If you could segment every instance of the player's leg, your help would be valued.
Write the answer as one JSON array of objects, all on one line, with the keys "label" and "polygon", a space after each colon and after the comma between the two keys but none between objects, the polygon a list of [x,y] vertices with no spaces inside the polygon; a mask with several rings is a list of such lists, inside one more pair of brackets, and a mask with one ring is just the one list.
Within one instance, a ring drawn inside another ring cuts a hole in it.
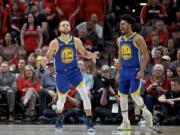
[{"label": "player's leg", "polygon": [[140,97],[141,84],[140,80],[134,79],[135,80],[131,80],[130,87],[131,87],[130,90],[131,96],[135,103],[140,107],[143,112],[143,115],[145,119],[145,123],[147,127],[152,127],[153,125],[152,119],[152,115],[148,109],[147,109],[141,96]]},{"label": "player's leg", "polygon": [[76,85],[76,88],[78,91],[83,101],[83,105],[87,119],[87,127],[88,131],[90,131],[94,132],[95,130],[92,119],[92,112],[90,98],[89,98],[87,89],[82,77],[81,73],[79,72],[76,73],[75,72],[73,76],[72,74],[71,82],[75,87]]},{"label": "player's leg", "polygon": [[128,80],[123,80],[123,78],[121,78],[120,82],[119,80],[119,85],[120,99],[120,103],[121,111],[123,119],[122,123],[121,124],[117,129],[120,130],[129,130],[131,129],[130,122],[128,116],[128,97],[129,89],[130,85]]},{"label": "player's leg", "polygon": [[57,74],[56,77],[57,92],[58,96],[57,103],[57,115],[56,124],[56,128],[62,128],[63,126],[63,113],[64,105],[66,101],[67,91],[68,93],[69,88],[69,84],[68,79],[65,75],[61,74]]},{"label": "player's leg", "polygon": [[88,95],[88,91],[87,90],[84,82],[82,81],[76,88],[80,94],[81,97],[83,101],[84,110],[87,118],[87,130],[90,131],[94,132],[95,130],[92,117],[92,112],[90,99]]}]

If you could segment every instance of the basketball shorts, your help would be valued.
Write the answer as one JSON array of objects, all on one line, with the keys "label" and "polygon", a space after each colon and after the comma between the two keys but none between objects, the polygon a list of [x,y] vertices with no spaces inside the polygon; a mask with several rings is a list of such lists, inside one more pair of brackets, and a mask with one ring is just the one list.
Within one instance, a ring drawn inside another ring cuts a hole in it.
[{"label": "basketball shorts", "polygon": [[119,74],[119,86],[118,86],[120,94],[132,94],[138,92],[140,89],[140,80],[138,80],[137,81],[136,76],[140,69],[139,67],[122,67]]},{"label": "basketball shorts", "polygon": [[58,91],[63,94],[67,93],[71,86],[76,87],[83,81],[83,78],[81,72],[79,68],[77,68],[75,69],[70,70],[59,72],[57,72],[56,79],[56,86]]}]

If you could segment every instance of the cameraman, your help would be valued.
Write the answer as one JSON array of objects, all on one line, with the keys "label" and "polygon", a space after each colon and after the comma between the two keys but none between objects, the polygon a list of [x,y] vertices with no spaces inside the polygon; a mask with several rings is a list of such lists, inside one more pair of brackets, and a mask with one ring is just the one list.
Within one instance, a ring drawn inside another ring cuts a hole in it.
[{"label": "cameraman", "polygon": [[155,112],[154,118],[154,122],[159,123],[163,125],[180,125],[180,77],[174,77],[171,81],[171,90],[169,91],[165,94],[161,95],[158,99],[158,100],[160,103],[160,110]]},{"label": "cameraman", "polygon": [[103,65],[101,69],[100,76],[101,74],[101,80],[102,86],[98,91],[100,94],[101,92],[100,103],[101,106],[95,108],[94,113],[94,119],[98,118],[98,117],[103,121],[107,122],[107,120],[109,120],[114,122],[118,122],[116,121],[119,117],[120,119],[121,117],[122,116],[118,117],[118,115],[120,110],[119,106],[120,100],[119,95],[118,97],[117,92],[115,84],[115,80],[111,78],[111,70],[109,66],[107,65]]}]

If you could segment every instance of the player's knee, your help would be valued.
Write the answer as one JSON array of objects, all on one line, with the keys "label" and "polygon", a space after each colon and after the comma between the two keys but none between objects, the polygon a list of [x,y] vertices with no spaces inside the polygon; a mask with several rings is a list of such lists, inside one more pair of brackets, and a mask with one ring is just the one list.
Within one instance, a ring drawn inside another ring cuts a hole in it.
[{"label": "player's knee", "polygon": [[120,100],[121,110],[123,111],[128,110],[128,95],[124,94],[121,94],[120,96]]},{"label": "player's knee", "polygon": [[137,105],[141,107],[141,106],[145,105],[144,104],[143,100],[139,94],[137,95],[135,95],[131,94],[131,96],[133,100]]},{"label": "player's knee", "polygon": [[66,100],[66,96],[65,95],[63,96],[58,96],[57,105],[58,110],[63,110],[64,104]]},{"label": "player's knee", "polygon": [[86,88],[87,87],[81,87],[77,88],[77,89],[79,93],[82,98],[88,98],[88,92]]}]

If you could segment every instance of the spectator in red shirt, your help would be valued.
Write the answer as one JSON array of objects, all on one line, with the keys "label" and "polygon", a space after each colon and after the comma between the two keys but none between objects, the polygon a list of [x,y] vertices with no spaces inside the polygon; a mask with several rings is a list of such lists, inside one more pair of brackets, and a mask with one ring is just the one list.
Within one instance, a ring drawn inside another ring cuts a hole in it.
[{"label": "spectator in red shirt", "polygon": [[160,4],[159,0],[148,0],[147,5],[146,5],[141,9],[140,18],[141,24],[145,25],[147,22],[153,19],[164,19],[162,18],[167,17],[167,15],[165,7]]},{"label": "spectator in red shirt", "polygon": [[20,32],[20,28],[21,29],[24,18],[24,14],[27,7],[25,3],[26,2],[23,2],[19,0],[13,1],[15,0],[10,0],[8,4],[6,6],[4,11],[4,15],[2,27],[3,28],[2,30],[4,34],[5,32],[10,30],[11,31],[14,33],[14,36],[18,36]]},{"label": "spectator in red shirt", "polygon": [[54,37],[55,39],[55,30],[57,29],[59,22],[57,15],[56,9],[54,7],[56,6],[54,0],[46,0],[42,1],[42,4],[41,4],[44,10],[44,13],[46,17],[46,21],[42,22],[41,27],[42,25],[43,37],[43,41],[44,45],[48,45],[51,39],[52,40]]},{"label": "spectator in red shirt", "polygon": [[[157,32],[158,36],[159,34],[160,43],[161,45],[166,46],[167,46],[167,43],[169,38],[169,34],[168,34],[165,26],[163,21],[162,20],[158,20],[155,22],[155,26],[154,31]],[[150,44],[151,38],[152,38],[151,33],[148,33],[146,37],[146,42],[149,42]]]},{"label": "spectator in red shirt", "polygon": [[103,24],[104,16],[106,8],[108,1],[106,0],[82,0],[81,3],[82,1],[81,6],[81,12],[85,13],[84,14],[84,17],[85,21],[90,21],[90,19],[91,15],[95,13],[95,15],[96,13],[101,23],[102,24]]},{"label": "spectator in red shirt", "polygon": [[161,94],[165,94],[169,89],[170,91],[170,81],[168,80],[167,79],[165,75],[165,71],[163,65],[159,64],[155,64],[157,65],[154,65],[152,73],[152,76],[146,80],[146,84],[145,85],[146,91],[145,102],[148,109],[152,112],[154,107],[157,103],[157,99]]},{"label": "spectator in red shirt", "polygon": [[21,100],[24,106],[28,106],[28,108],[27,108],[25,113],[27,114],[25,115],[30,117],[30,120],[34,120],[36,114],[35,107],[38,96],[39,98],[39,93],[41,84],[39,79],[36,76],[36,75],[35,71],[33,67],[29,65],[26,65],[25,68],[25,72],[24,76],[19,76],[17,79],[17,90],[20,94],[21,92]]},{"label": "spectator in red shirt", "polygon": [[69,20],[72,26],[74,26],[75,20],[77,17],[78,12],[79,14],[80,8],[80,0],[55,0],[56,8],[58,15],[60,19],[65,19]]},{"label": "spectator in red shirt", "polygon": [[40,49],[42,45],[43,37],[42,39],[42,34],[40,26],[36,26],[35,22],[35,18],[33,14],[31,13],[29,13],[27,17],[28,17],[27,20],[27,21],[23,26],[21,30],[21,44],[26,50],[28,54],[35,51],[38,47]]}]

